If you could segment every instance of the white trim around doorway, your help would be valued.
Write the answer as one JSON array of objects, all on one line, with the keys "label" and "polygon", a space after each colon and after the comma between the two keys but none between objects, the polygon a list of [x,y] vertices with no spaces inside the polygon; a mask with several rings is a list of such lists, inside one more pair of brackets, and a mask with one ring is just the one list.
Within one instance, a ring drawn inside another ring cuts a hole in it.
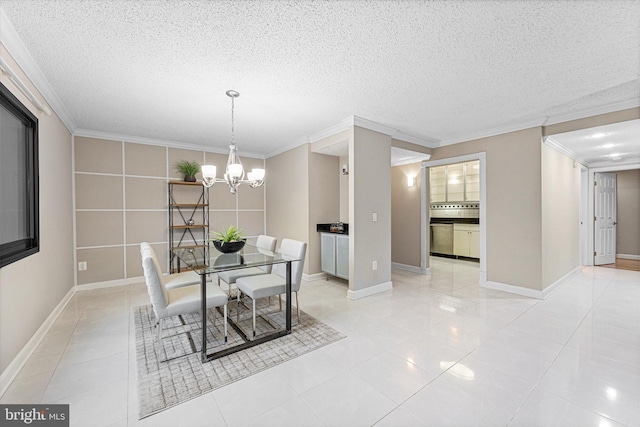
[{"label": "white trim around doorway", "polygon": [[480,255],[480,267],[479,278],[480,286],[487,281],[488,274],[487,269],[487,257],[486,244],[487,240],[486,229],[486,152],[479,152],[466,155],[437,160],[422,162],[422,182],[427,183],[423,187],[421,193],[421,213],[422,217],[421,226],[421,266],[426,269],[428,253],[427,248],[427,232],[429,224],[428,207],[428,182],[426,168],[470,161],[479,160],[480,168]]}]

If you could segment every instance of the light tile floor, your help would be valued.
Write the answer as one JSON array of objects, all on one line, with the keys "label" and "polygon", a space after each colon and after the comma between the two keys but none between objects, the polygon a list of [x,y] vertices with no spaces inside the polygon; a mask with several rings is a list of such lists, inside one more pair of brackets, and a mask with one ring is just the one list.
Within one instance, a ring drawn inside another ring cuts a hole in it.
[{"label": "light tile floor", "polygon": [[299,297],[302,309],[347,335],[345,339],[142,420],[138,420],[135,350],[131,307],[149,302],[144,284],[77,293],[1,400],[5,403],[70,403],[72,426],[428,426],[640,426],[640,272],[588,267],[543,301],[479,287],[477,263],[432,258],[432,275],[423,276],[399,270],[393,272],[394,291],[355,301],[346,299],[346,282],[329,280],[305,283]]}]

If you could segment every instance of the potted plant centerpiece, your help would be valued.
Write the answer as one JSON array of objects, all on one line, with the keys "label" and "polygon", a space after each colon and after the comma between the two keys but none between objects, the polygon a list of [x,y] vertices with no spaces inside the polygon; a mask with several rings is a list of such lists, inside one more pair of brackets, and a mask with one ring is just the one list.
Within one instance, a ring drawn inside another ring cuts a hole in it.
[{"label": "potted plant centerpiece", "polygon": [[222,253],[234,253],[239,251],[244,247],[246,240],[243,236],[244,231],[233,225],[231,225],[219,232],[215,232],[211,233],[213,243],[215,248]]},{"label": "potted plant centerpiece", "polygon": [[184,175],[184,182],[196,182],[196,178],[195,176],[200,170],[200,165],[195,161],[181,160],[183,161],[178,162],[175,167],[177,171]]}]

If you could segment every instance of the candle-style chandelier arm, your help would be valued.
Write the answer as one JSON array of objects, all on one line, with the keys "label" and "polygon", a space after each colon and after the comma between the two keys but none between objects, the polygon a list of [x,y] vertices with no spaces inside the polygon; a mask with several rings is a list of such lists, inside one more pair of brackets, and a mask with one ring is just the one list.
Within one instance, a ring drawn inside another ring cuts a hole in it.
[{"label": "candle-style chandelier arm", "polygon": [[232,99],[231,118],[232,125],[231,128],[231,141],[230,150],[225,173],[222,178],[217,178],[216,173],[216,166],[212,165],[203,165],[201,169],[204,187],[212,187],[215,183],[224,182],[228,184],[232,194],[237,193],[237,187],[241,184],[247,184],[252,188],[260,187],[264,184],[265,170],[261,168],[255,168],[250,172],[247,173],[247,179],[245,179],[245,172],[240,159],[238,155],[234,137],[234,101],[239,95],[238,91],[229,90],[225,93]]}]

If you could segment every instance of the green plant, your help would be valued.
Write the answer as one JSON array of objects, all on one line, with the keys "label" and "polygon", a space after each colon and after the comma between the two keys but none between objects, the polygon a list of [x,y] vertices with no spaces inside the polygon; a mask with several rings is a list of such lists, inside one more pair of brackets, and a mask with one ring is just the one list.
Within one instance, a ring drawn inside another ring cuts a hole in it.
[{"label": "green plant", "polygon": [[190,176],[195,176],[200,170],[200,165],[195,161],[192,162],[187,160],[182,160],[177,163],[175,167],[177,171],[184,175],[185,177]]},{"label": "green plant", "polygon": [[232,242],[239,241],[243,240],[243,236],[244,230],[241,229],[233,225],[231,225],[219,232],[215,232],[211,233],[213,240],[217,240],[226,243]]}]

